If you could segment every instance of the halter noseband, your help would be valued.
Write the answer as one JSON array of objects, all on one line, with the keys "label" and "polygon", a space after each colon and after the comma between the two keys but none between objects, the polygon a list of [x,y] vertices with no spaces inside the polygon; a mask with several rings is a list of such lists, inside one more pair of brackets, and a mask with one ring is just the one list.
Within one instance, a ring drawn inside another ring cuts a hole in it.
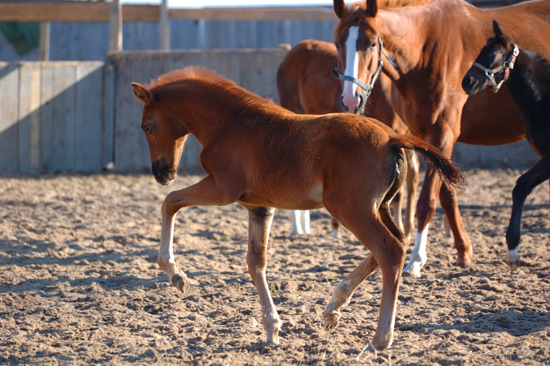
[{"label": "halter noseband", "polygon": [[354,76],[342,74],[337,66],[334,71],[339,79],[343,81],[349,81],[356,84],[362,88],[364,92],[357,92],[363,97],[363,101],[362,108],[358,109],[358,114],[363,114],[365,105],[367,100],[371,93],[375,83],[381,72],[383,64],[382,58],[382,54],[387,58],[392,66],[396,68],[398,67],[393,58],[387,54],[383,48],[383,44],[382,40],[380,36],[378,36],[379,50],[379,59],[377,68],[371,79],[370,83],[368,85],[363,82]]},{"label": "halter noseband", "polygon": [[[491,89],[494,93],[498,92],[503,83],[508,79],[510,71],[514,68],[514,64],[516,59],[519,54],[519,50],[518,46],[514,44],[514,48],[508,59],[504,61],[502,65],[494,68],[490,69],[476,62],[473,63],[473,66],[478,68],[484,71],[486,77],[491,83]],[[498,84],[495,79],[495,75],[504,71],[503,78]]]}]

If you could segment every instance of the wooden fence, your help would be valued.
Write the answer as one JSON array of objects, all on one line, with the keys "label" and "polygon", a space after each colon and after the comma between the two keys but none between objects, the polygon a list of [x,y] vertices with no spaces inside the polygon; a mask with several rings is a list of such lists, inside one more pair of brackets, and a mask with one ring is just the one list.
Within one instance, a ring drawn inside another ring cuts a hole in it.
[{"label": "wooden fence", "polygon": [[104,118],[103,97],[105,95],[104,62],[30,62],[26,63],[0,63],[0,142],[0,172],[54,172],[70,170],[87,171],[96,171],[101,169],[112,145],[112,119],[108,121]]},{"label": "wooden fence", "polygon": [[[140,129],[142,105],[132,96],[131,81],[146,83],[160,74],[189,65],[200,65],[213,69],[244,87],[264,97],[277,100],[275,80],[276,71],[286,52],[283,48],[256,50],[247,49],[239,50],[121,52],[111,54],[107,62],[46,62],[0,63],[0,153],[0,172],[18,173],[37,173],[71,171],[84,172],[99,171],[112,165],[118,172],[130,172],[150,170],[150,163],[146,141]],[[527,143],[523,142],[503,146],[489,147],[457,145],[453,158],[461,165],[484,167],[525,165],[537,160]],[[199,168],[198,156],[200,152],[200,145],[190,137],[182,158],[181,169],[194,170]]]}]

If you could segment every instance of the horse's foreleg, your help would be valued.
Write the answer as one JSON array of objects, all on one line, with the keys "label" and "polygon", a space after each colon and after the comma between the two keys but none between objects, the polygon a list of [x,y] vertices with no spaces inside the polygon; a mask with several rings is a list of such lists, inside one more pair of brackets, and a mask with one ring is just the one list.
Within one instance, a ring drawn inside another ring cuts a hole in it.
[{"label": "horse's foreleg", "polygon": [[512,270],[516,269],[519,264],[519,260],[518,247],[520,243],[521,218],[524,204],[527,197],[535,187],[544,181],[550,178],[550,154],[546,154],[530,169],[525,173],[519,177],[513,190],[513,204],[511,218],[506,234],[506,238],[508,249],[508,261]]},{"label": "horse's foreleg", "polygon": [[303,210],[302,212],[301,210],[302,218],[302,226],[305,234],[311,234],[310,223],[310,211],[308,210]]},{"label": "horse's foreleg", "polygon": [[458,253],[457,264],[460,266],[467,266],[471,265],[473,256],[473,250],[462,221],[454,188],[443,185],[440,192],[440,202],[445,214],[446,219],[453,235],[455,247]]},{"label": "horse's foreleg", "polygon": [[249,234],[247,260],[248,269],[251,277],[258,291],[262,309],[262,319],[267,335],[267,342],[279,344],[279,331],[282,324],[275,307],[266,280],[267,248],[270,229],[275,210],[272,208],[260,207],[249,208]]},{"label": "horse's foreleg", "polygon": [[358,267],[334,288],[332,297],[324,313],[324,325],[325,329],[329,330],[333,328],[338,324],[340,317],[340,310],[348,304],[356,288],[371,274],[378,268],[378,264],[373,256],[369,255],[367,259],[361,263]]},{"label": "horse's foreleg", "polygon": [[303,234],[303,230],[302,225],[300,218],[301,212],[300,210],[291,210],[290,212],[289,210],[291,222],[291,227],[290,234],[293,235],[297,234],[299,235]]},{"label": "horse's foreleg", "polygon": [[416,213],[417,219],[417,233],[415,239],[415,243],[410,258],[409,262],[404,269],[405,274],[411,275],[417,277],[421,277],[421,270],[427,260],[427,240],[429,224],[435,213],[437,201],[436,195],[440,188],[441,182],[434,169],[429,165],[426,170],[425,178],[418,201]]},{"label": "horse's foreleg", "polygon": [[420,166],[417,154],[411,150],[405,150],[407,161],[406,190],[407,188],[407,201],[406,214],[404,226],[404,230],[406,237],[410,234],[414,228],[414,220],[416,208],[416,194],[418,186],[419,180],[419,174]]},{"label": "horse's foreleg", "polygon": [[165,198],[161,211],[162,219],[161,244],[158,259],[158,264],[168,275],[172,284],[182,292],[184,292],[188,289],[189,285],[186,274],[177,268],[173,251],[173,239],[174,225],[176,214],[181,208],[193,205],[222,205],[230,203],[221,193],[215,183],[213,178],[210,176],[196,184],[181,190],[172,192]]}]

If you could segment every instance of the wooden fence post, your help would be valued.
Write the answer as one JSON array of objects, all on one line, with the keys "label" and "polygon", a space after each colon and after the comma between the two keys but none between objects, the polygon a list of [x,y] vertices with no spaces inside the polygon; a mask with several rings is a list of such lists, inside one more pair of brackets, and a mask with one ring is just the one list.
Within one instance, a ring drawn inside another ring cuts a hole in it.
[{"label": "wooden fence post", "polygon": [[110,11],[110,23],[110,51],[122,51],[123,47],[122,30],[122,5],[120,0],[112,0]]}]

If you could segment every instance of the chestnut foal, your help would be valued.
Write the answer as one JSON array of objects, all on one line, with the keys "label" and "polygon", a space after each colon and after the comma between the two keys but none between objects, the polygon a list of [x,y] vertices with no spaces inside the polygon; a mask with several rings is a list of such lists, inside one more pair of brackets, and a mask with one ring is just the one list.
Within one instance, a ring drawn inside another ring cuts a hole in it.
[{"label": "chestnut foal", "polygon": [[189,287],[186,275],[176,267],[173,249],[174,217],[181,208],[193,205],[226,205],[237,202],[249,211],[248,270],[259,293],[263,322],[268,342],[278,343],[281,322],[271,297],[266,279],[267,245],[275,207],[294,210],[318,209],[323,207],[353,233],[370,252],[366,259],[336,287],[324,314],[324,324],[328,330],[338,323],[341,308],[347,304],[358,285],[380,265],[383,284],[379,322],[373,341],[374,346],[381,348],[389,347],[392,342],[398,292],[405,255],[405,237],[390,215],[389,203],[402,186],[406,169],[403,148],[416,150],[439,172],[447,185],[462,184],[463,178],[458,168],[431,145],[411,136],[399,136],[382,122],[348,113],[317,116],[295,114],[239,87],[232,82],[204,69],[189,67],[161,76],[147,86],[132,82],[134,94],[144,105],[141,127],[149,144],[153,175],[160,184],[167,185],[176,178],[178,165],[187,135],[192,133],[203,147],[199,160],[207,176],[198,183],[169,194],[162,205],[162,222],[161,243],[158,264],[168,275],[173,285],[183,292]]}]

